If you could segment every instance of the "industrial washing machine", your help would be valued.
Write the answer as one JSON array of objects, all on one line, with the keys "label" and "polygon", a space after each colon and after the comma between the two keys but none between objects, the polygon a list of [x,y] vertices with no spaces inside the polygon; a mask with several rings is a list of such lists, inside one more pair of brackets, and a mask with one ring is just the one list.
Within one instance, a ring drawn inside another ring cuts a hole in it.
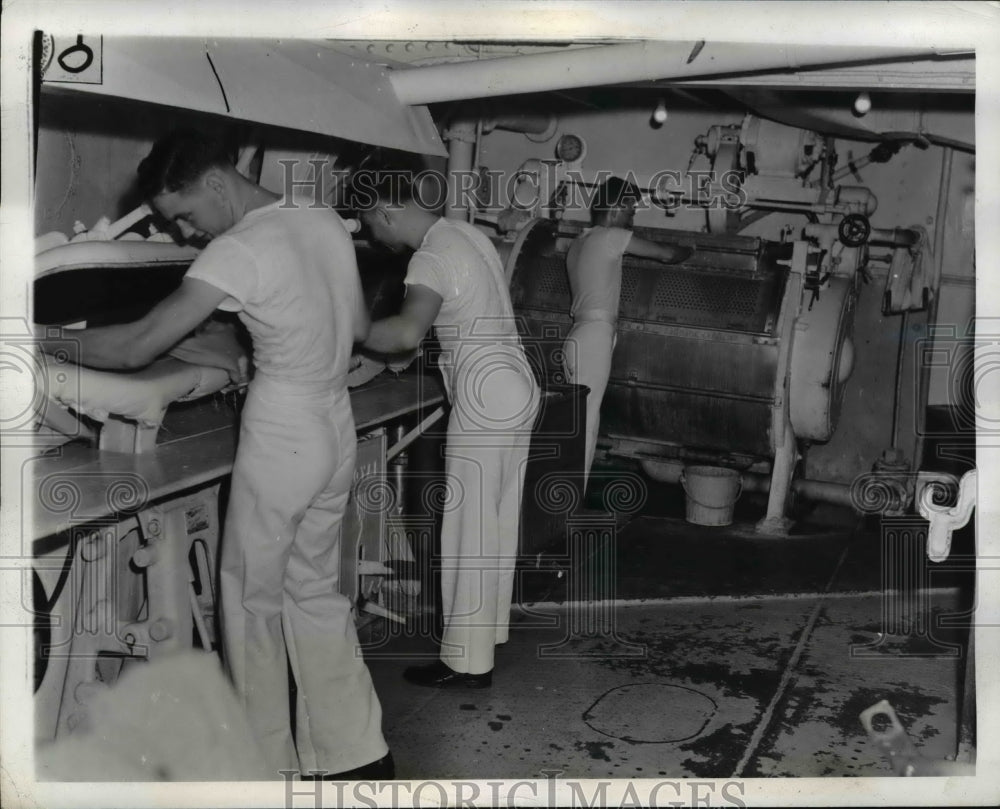
[{"label": "industrial washing machine", "polygon": [[[684,463],[709,463],[768,475],[759,488],[769,492],[767,515],[757,528],[775,534],[787,529],[786,504],[800,443],[828,441],[835,429],[843,393],[853,367],[852,329],[866,245],[850,246],[836,239],[821,247],[833,225],[811,225],[815,240],[777,242],[748,237],[635,228],[641,238],[696,248],[690,258],[677,266],[629,256],[624,257],[616,346],[601,415],[602,448],[607,455],[634,459],[657,478],[678,480]],[[520,232],[506,260],[512,299],[528,345],[544,347],[532,353],[539,376],[562,382],[560,340],[570,331],[570,291],[564,262],[569,243],[583,228],[572,223],[538,218]]]}]

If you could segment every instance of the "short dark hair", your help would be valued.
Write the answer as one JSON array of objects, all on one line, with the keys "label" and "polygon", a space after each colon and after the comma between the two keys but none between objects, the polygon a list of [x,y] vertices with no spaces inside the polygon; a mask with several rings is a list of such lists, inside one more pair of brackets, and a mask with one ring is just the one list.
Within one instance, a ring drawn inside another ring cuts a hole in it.
[{"label": "short dark hair", "polygon": [[181,190],[189,186],[211,167],[224,167],[233,165],[222,141],[214,137],[193,129],[177,129],[155,143],[147,157],[142,160],[137,169],[140,190],[146,199],[150,199],[165,191],[170,192]]},{"label": "short dark hair", "polygon": [[411,181],[413,173],[402,169],[381,168],[383,169],[362,169],[354,173],[348,181],[349,199],[349,208],[359,213],[369,210],[381,202],[391,208],[398,208],[415,199],[415,190]]},{"label": "short dark hair", "polygon": [[635,183],[625,180],[613,175],[598,187],[591,206],[592,216],[597,216],[605,213],[614,208],[620,207],[631,201],[638,203],[641,199],[641,191]]}]

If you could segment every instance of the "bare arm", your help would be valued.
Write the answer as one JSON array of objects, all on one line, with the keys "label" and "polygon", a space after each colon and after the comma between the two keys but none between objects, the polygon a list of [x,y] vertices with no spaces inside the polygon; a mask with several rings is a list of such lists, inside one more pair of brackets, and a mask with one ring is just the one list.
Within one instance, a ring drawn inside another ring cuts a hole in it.
[{"label": "bare arm", "polygon": [[694,249],[686,246],[662,244],[637,237],[633,235],[626,249],[626,253],[652,259],[671,264],[683,262],[693,254]]},{"label": "bare arm", "polygon": [[[177,290],[162,301],[141,319],[130,323],[81,330],[69,333],[52,345],[44,336],[45,328],[39,327],[41,351],[47,351],[50,347],[69,354],[68,361],[97,368],[112,369],[136,369],[147,365],[182,339],[206,319],[227,296],[225,292],[206,282],[195,279],[185,279]],[[68,341],[64,337],[70,335],[72,339]]]},{"label": "bare arm", "polygon": [[407,291],[400,314],[373,322],[367,338],[364,343],[364,347],[381,354],[394,354],[414,350],[431,327],[441,307],[442,299],[440,295],[428,287],[420,284],[412,284],[407,286]]},{"label": "bare arm", "polygon": [[357,343],[363,343],[368,336],[371,328],[371,321],[370,316],[365,299],[362,287],[359,280],[357,291],[354,318],[354,341]]}]

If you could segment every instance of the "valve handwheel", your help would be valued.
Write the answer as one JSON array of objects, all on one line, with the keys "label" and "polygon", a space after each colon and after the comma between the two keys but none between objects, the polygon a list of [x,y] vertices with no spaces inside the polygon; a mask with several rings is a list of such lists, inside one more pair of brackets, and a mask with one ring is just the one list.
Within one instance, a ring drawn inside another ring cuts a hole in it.
[{"label": "valve handwheel", "polygon": [[840,222],[838,228],[839,240],[845,245],[851,247],[859,247],[867,242],[871,233],[871,224],[866,216],[859,214],[847,214]]}]

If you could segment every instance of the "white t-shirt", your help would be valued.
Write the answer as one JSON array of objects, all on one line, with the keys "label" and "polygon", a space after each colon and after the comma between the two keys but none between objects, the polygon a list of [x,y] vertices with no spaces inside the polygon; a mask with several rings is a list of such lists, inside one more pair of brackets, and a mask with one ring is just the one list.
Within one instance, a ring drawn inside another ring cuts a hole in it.
[{"label": "white t-shirt", "polygon": [[628,229],[613,227],[596,226],[584,231],[573,243],[567,255],[567,270],[572,297],[571,314],[599,311],[608,313],[613,320],[618,315],[621,286],[621,261],[633,234]]},{"label": "white t-shirt", "polygon": [[185,275],[211,284],[229,295],[218,308],[239,313],[253,340],[256,374],[282,382],[310,385],[345,385],[354,338],[355,317],[363,294],[352,240],[339,216],[333,210],[312,208],[304,201],[292,203],[281,200],[249,212],[235,226],[212,240]]},{"label": "white t-shirt", "polygon": [[441,218],[426,233],[420,247],[410,259],[404,283],[425,285],[442,297],[442,304],[434,323],[435,333],[443,352],[440,365],[449,396],[458,389],[455,381],[465,372],[470,372],[484,353],[497,360],[504,353],[522,370],[528,369],[519,340],[509,292],[500,258],[489,238],[467,222]]}]

